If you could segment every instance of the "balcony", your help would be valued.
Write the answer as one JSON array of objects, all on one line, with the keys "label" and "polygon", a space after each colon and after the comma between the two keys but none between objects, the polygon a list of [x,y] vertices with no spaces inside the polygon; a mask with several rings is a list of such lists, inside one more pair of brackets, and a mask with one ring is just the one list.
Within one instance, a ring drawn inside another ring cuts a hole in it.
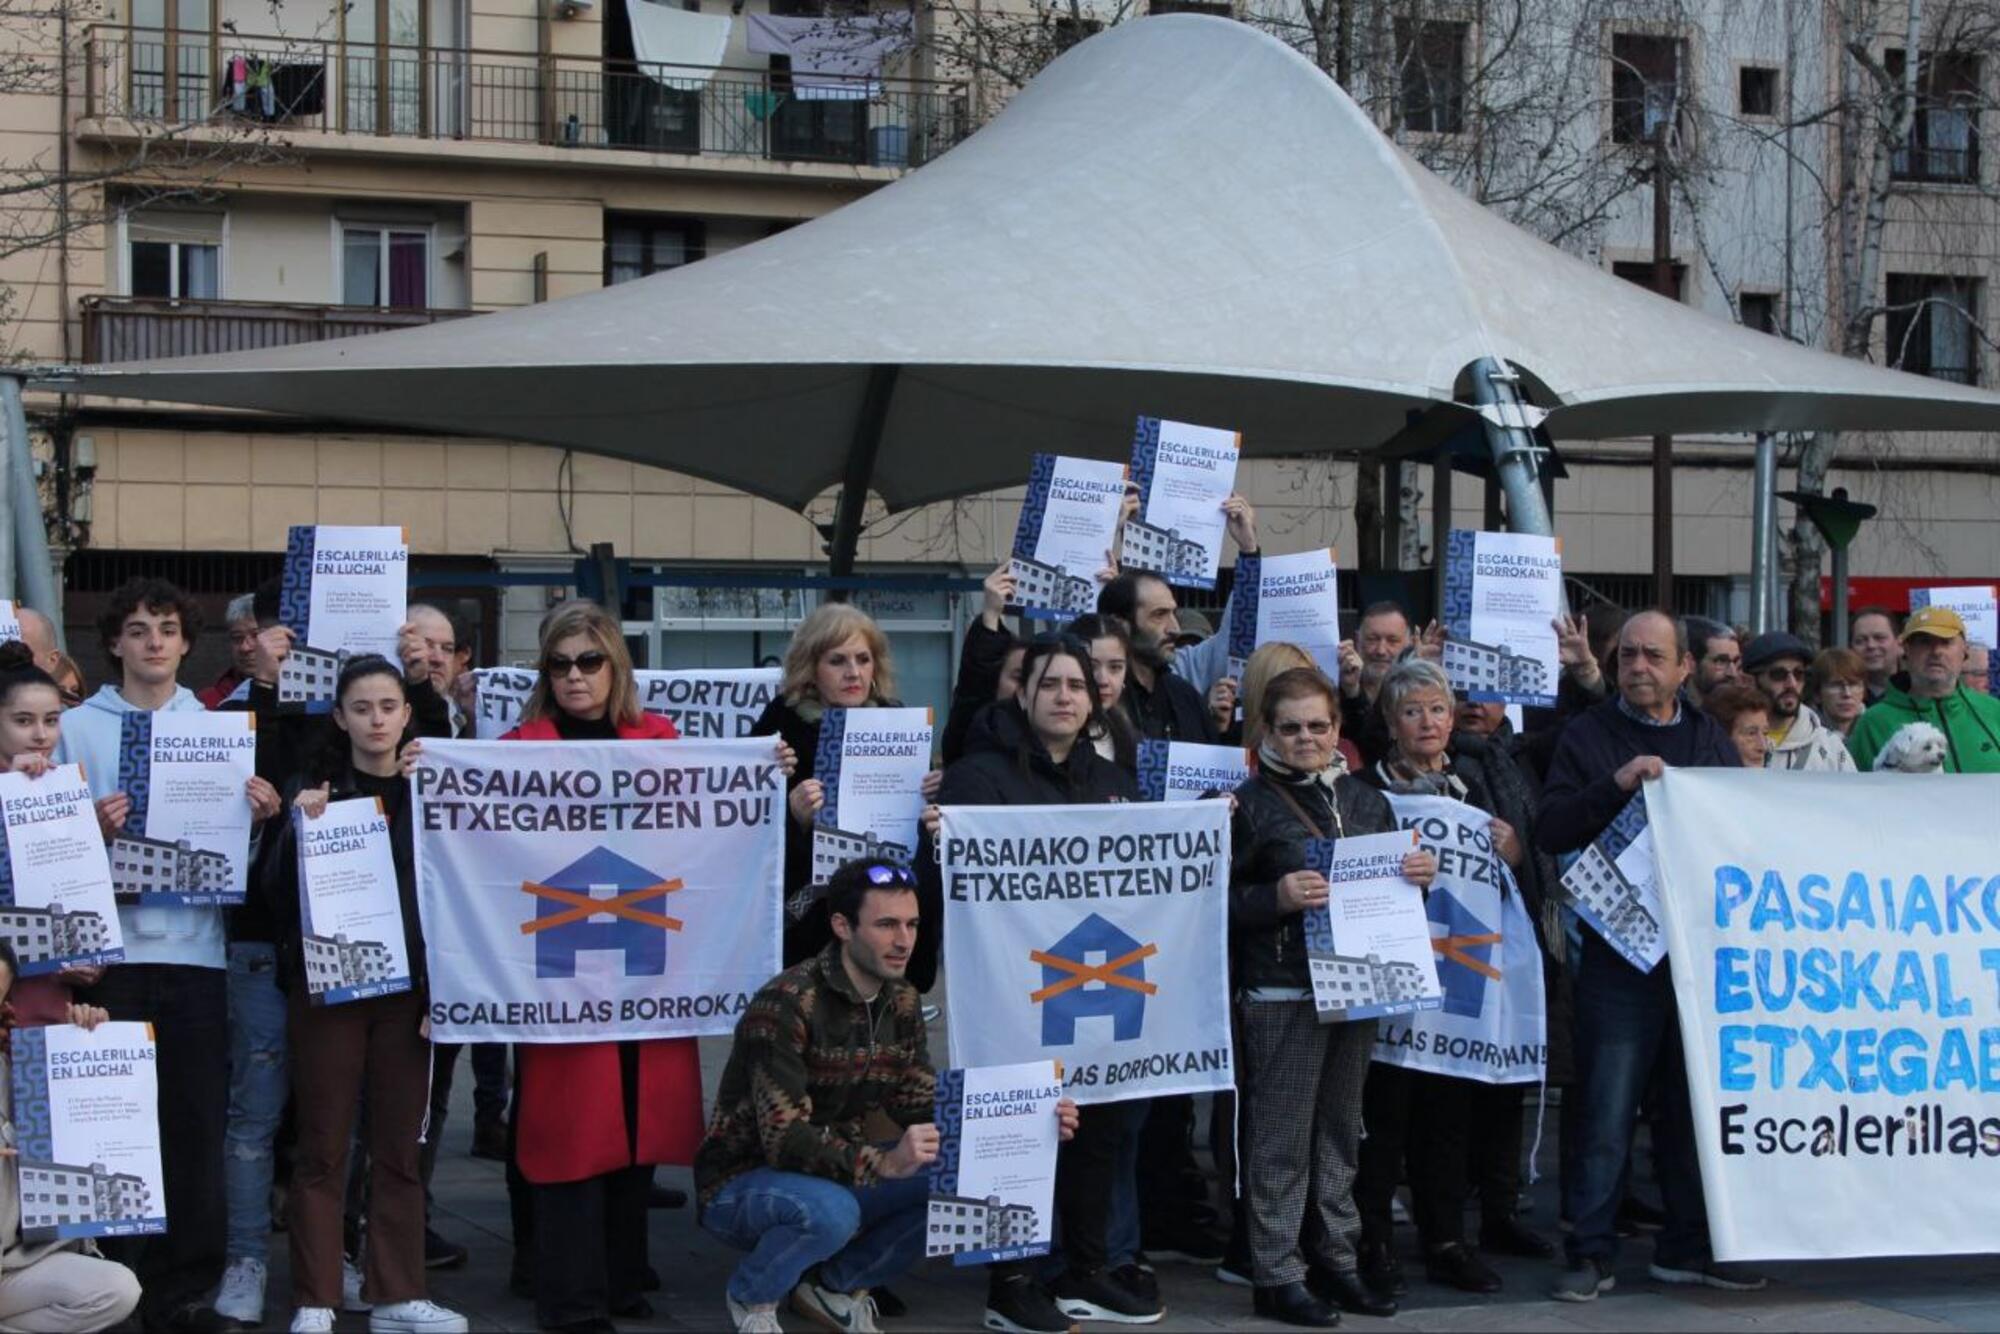
[{"label": "balcony", "polygon": [[[422,48],[97,25],[86,38],[84,116],[177,127],[195,125],[414,140],[482,141],[573,148],[609,148],[714,158],[912,168],[938,156],[971,132],[965,86],[904,79],[855,80],[852,90],[795,89],[787,72],[617,63],[600,59],[465,49]],[[234,78],[240,57],[247,79]]]},{"label": "balcony", "polygon": [[455,319],[479,313],[467,310],[419,309],[382,309],[369,307],[92,295],[81,298],[82,336],[85,361],[100,364],[190,355],[237,352],[316,342]]}]

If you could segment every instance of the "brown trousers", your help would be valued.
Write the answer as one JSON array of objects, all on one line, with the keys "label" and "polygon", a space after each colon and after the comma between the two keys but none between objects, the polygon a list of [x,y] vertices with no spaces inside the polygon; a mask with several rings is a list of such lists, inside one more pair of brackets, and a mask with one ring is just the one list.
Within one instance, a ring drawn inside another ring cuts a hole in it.
[{"label": "brown trousers", "polygon": [[370,1179],[363,1294],[373,1305],[382,1305],[425,1297],[424,1243],[425,1207],[418,1138],[428,1104],[430,1045],[420,1036],[421,1002],[410,992],[320,1008],[307,1002],[302,985],[295,983],[290,999],[290,1031],[297,1134],[296,1160],[290,1195],[290,1248],[295,1305],[340,1309],[344,1206],[352,1128],[365,1091]]}]

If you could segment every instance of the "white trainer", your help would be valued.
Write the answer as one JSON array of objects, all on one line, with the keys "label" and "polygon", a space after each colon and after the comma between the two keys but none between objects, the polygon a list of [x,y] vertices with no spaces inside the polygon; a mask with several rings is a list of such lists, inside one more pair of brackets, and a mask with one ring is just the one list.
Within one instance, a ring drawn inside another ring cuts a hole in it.
[{"label": "white trainer", "polygon": [[370,1304],[362,1298],[363,1277],[359,1267],[351,1260],[342,1258],[341,1310],[354,1313],[365,1313],[371,1310]]},{"label": "white trainer", "polygon": [[839,1292],[819,1285],[816,1274],[798,1283],[792,1294],[792,1308],[815,1323],[844,1334],[881,1334],[874,1300],[867,1291],[852,1293]]},{"label": "white trainer", "polygon": [[726,1298],[727,1307],[737,1334],[783,1334],[783,1327],[778,1320],[776,1303],[758,1305],[744,1305],[731,1298]]},{"label": "white trainer", "polygon": [[464,1315],[424,1299],[413,1299],[374,1307],[370,1314],[369,1327],[371,1334],[467,1334],[468,1322]]},{"label": "white trainer", "polygon": [[265,1301],[267,1270],[265,1262],[256,1258],[242,1257],[230,1261],[220,1282],[212,1305],[218,1316],[243,1324],[254,1326],[262,1323]]},{"label": "white trainer", "polygon": [[290,1325],[291,1334],[333,1334],[336,1328],[336,1317],[333,1309],[321,1307],[302,1307],[297,1309]]}]

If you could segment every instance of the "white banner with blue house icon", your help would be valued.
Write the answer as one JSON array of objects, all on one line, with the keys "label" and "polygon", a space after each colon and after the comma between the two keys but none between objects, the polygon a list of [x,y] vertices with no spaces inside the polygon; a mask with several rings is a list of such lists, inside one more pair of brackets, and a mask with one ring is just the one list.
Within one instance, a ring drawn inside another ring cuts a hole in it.
[{"label": "white banner with blue house icon", "polygon": [[103,1022],[90,1032],[68,1024],[15,1029],[12,1038],[12,1084],[16,1162],[6,1170],[18,1171],[21,1236],[27,1241],[150,1234],[167,1232],[158,1111],[157,1052],[150,1025],[139,1022]]},{"label": "white banner with blue house icon", "polygon": [[1072,806],[944,807],[938,843],[945,901],[944,966],[951,985],[949,1034],[953,1065],[986,1066],[1055,1059],[1064,1063],[1068,1095],[1083,1104],[1229,1089],[1233,1084],[1227,966],[1228,802],[1196,801]]},{"label": "white banner with blue house icon", "polygon": [[1492,846],[1488,813],[1447,798],[1390,794],[1389,800],[1402,828],[1415,831],[1422,846],[1439,858],[1439,872],[1425,899],[1441,999],[1440,1008],[1380,1019],[1374,1059],[1389,1064],[1496,1084],[1540,1082],[1546,1063],[1546,1008],[1541,951],[1528,910],[1508,868]]},{"label": "white banner with blue house icon", "polygon": [[784,784],[771,738],[717,741],[543,742],[427,741],[413,779],[419,904],[425,929],[434,1041],[578,1042],[728,1034],[753,993],[779,970]]}]

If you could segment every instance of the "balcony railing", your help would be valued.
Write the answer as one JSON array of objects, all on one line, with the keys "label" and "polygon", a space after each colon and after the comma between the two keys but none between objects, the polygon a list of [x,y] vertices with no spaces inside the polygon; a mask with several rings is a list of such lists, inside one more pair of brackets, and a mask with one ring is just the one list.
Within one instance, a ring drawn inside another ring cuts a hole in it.
[{"label": "balcony railing", "polygon": [[489,141],[906,168],[933,159],[971,132],[969,106],[963,85],[901,79],[852,80],[837,87],[799,87],[785,72],[607,62],[602,59],[140,29],[100,25],[88,37],[85,114],[178,124],[204,122],[399,138]]},{"label": "balcony railing", "polygon": [[322,341],[454,319],[479,313],[466,310],[422,309],[384,309],[348,306],[95,295],[81,298],[84,359],[96,364],[178,356],[245,351]]}]

